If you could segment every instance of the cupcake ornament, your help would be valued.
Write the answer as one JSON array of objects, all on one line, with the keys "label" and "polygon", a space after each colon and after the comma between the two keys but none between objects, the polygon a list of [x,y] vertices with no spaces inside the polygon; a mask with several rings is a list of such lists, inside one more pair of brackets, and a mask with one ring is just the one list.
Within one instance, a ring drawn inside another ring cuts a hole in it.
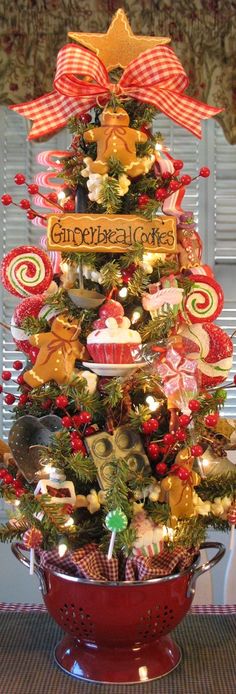
[{"label": "cupcake ornament", "polygon": [[93,326],[95,329],[87,336],[87,349],[94,363],[90,362],[90,368],[97,371],[99,375],[110,375],[122,375],[127,370],[131,370],[137,367],[136,356],[141,345],[141,337],[139,332],[130,328],[130,320],[124,314],[124,310],[121,303],[111,300],[105,303],[99,310],[99,319],[95,321]]}]

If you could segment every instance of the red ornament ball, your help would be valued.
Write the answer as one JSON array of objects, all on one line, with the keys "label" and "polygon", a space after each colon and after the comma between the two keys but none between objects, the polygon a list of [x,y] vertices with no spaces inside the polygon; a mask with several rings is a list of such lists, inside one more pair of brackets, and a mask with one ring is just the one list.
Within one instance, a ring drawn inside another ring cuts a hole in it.
[{"label": "red ornament ball", "polygon": [[148,435],[152,433],[153,433],[152,423],[151,425],[149,420],[142,422],[141,428],[144,434]]},{"label": "red ornament ball", "polygon": [[121,271],[121,275],[124,283],[127,284],[128,284],[131,279],[132,279],[133,275],[136,270],[137,266],[135,263],[132,263],[126,268],[122,270]]},{"label": "red ornament ball", "polygon": [[150,201],[150,199],[148,195],[144,193],[138,196],[138,207],[141,209],[147,206],[147,205]]},{"label": "red ornament ball", "polygon": [[79,116],[79,120],[83,123],[86,124],[90,123],[92,118],[90,114],[88,113],[84,113]]},{"label": "red ornament ball", "polygon": [[57,203],[58,201],[58,197],[57,193],[52,191],[53,192],[48,193],[47,198],[48,201],[52,203]]},{"label": "red ornament ball", "polygon": [[166,474],[167,470],[167,466],[166,463],[162,462],[161,462],[156,465],[155,469],[157,473],[157,474],[162,476]]},{"label": "red ornament ball", "polygon": [[157,443],[153,442],[152,442],[148,445],[147,450],[148,454],[151,459],[155,460],[159,455],[159,447]]},{"label": "red ornament ball", "polygon": [[26,210],[30,209],[31,204],[29,200],[26,199],[22,199],[19,204],[22,209]]},{"label": "red ornament ball", "polygon": [[178,476],[180,480],[185,481],[187,481],[189,477],[190,472],[189,471],[189,470],[183,467],[180,467],[177,472],[177,476]]},{"label": "red ornament ball", "polygon": [[191,176],[187,174],[185,174],[181,177],[180,181],[181,180],[182,185],[186,185],[186,186],[190,184],[192,180]]},{"label": "red ornament ball", "polygon": [[29,355],[32,348],[28,339],[27,335],[21,328],[23,321],[27,318],[31,316],[37,318],[40,311],[43,305],[43,299],[41,295],[35,295],[37,296],[28,297],[24,299],[15,309],[12,317],[11,326],[11,330],[14,341],[18,348],[26,354]]},{"label": "red ornament ball", "polygon": [[182,429],[178,429],[175,433],[176,440],[179,442],[184,442],[186,440],[187,436],[186,431],[185,431]]},{"label": "red ornament ball", "polygon": [[2,194],[1,201],[4,206],[9,206],[12,202],[12,197],[8,194],[4,194],[3,196]]},{"label": "red ornament ball", "polygon": [[24,379],[23,374],[20,374],[17,378],[16,380],[19,385],[24,385],[25,383]]},{"label": "red ornament ball", "polygon": [[19,400],[18,401],[19,405],[23,406],[27,403],[29,399],[27,394],[25,393],[24,393],[19,396]]},{"label": "red ornament ball", "polygon": [[37,184],[33,183],[28,185],[28,193],[31,195],[35,195],[37,194],[39,190],[39,186]]},{"label": "red ornament ball", "polygon": [[3,381],[9,381],[12,377],[12,375],[10,371],[7,370],[2,372],[2,377]]},{"label": "red ornament ball", "polygon": [[65,203],[63,207],[64,211],[69,212],[74,212],[75,208],[75,204],[74,200],[69,200],[66,202]]},{"label": "red ornament ball", "polygon": [[85,431],[84,434],[86,437],[89,436],[90,436],[96,433],[96,428],[93,426],[88,426]]},{"label": "red ornament ball", "polygon": [[5,403],[10,406],[10,405],[14,404],[15,400],[16,400],[15,396],[11,393],[9,393],[5,396],[4,401]]},{"label": "red ornament ball", "polygon": [[197,457],[202,456],[203,452],[203,449],[201,445],[200,444],[196,444],[191,447],[191,455],[195,457]]},{"label": "red ornament ball", "polygon": [[28,211],[27,209],[27,213],[26,215],[29,220],[32,220],[36,218],[37,216],[37,215],[33,210],[29,209]]},{"label": "red ornament ball", "polygon": [[7,468],[0,468],[0,479],[5,479],[6,474],[8,474],[7,470],[5,469]]},{"label": "red ornament ball", "polygon": [[89,412],[85,411],[82,411],[77,417],[78,426],[87,425],[91,423],[92,421],[92,416]]},{"label": "red ornament ball", "polygon": [[173,163],[172,161],[175,170],[179,170],[182,169],[184,164],[182,160],[173,160]]},{"label": "red ornament ball", "polygon": [[26,179],[24,175],[25,174],[19,173],[17,173],[14,178],[14,180],[17,185],[21,185],[25,183]]},{"label": "red ornament ball", "polygon": [[163,180],[169,180],[171,178],[172,174],[168,171],[163,171],[161,175]]},{"label": "red ornament ball", "polygon": [[42,409],[46,411],[50,409],[52,405],[52,401],[53,402],[50,398],[45,398],[45,401],[44,399],[41,405]]},{"label": "red ornament ball", "polygon": [[180,187],[180,183],[178,181],[174,180],[172,181],[170,181],[169,188],[171,192],[176,192]]},{"label": "red ornament ball", "polygon": [[8,484],[12,484],[12,483],[14,480],[13,476],[9,473],[7,472],[4,477],[3,480],[4,478],[4,483],[8,485]]},{"label": "red ornament ball", "polygon": [[62,421],[63,427],[67,428],[68,429],[73,426],[73,421],[71,417],[69,416],[64,416],[61,421]]},{"label": "red ornament ball", "polygon": [[180,415],[178,420],[181,427],[185,427],[189,425],[191,421],[191,417],[189,415],[183,414],[181,415]]},{"label": "red ornament ball", "polygon": [[64,395],[60,395],[56,397],[55,402],[56,406],[61,409],[63,409],[67,407],[69,403],[68,397]]},{"label": "red ornament ball", "polygon": [[219,416],[218,413],[213,413],[205,416],[204,421],[207,427],[214,428],[216,425],[218,421]]},{"label": "red ornament ball", "polygon": [[174,434],[168,433],[164,435],[163,440],[164,444],[168,446],[172,446],[175,443],[176,437]]},{"label": "red ornament ball", "polygon": [[209,168],[207,167],[202,167],[199,172],[199,176],[206,178],[209,177],[211,172]]},{"label": "red ornament ball", "polygon": [[166,188],[158,188],[155,192],[155,197],[157,201],[160,201],[165,199],[168,195]]},{"label": "red ornament ball", "polygon": [[13,363],[13,367],[15,370],[19,370],[23,368],[23,363],[19,360],[15,360]]},{"label": "red ornament ball", "polygon": [[200,410],[201,406],[199,401],[194,399],[193,399],[189,401],[188,405],[189,409],[193,412],[198,412]]}]

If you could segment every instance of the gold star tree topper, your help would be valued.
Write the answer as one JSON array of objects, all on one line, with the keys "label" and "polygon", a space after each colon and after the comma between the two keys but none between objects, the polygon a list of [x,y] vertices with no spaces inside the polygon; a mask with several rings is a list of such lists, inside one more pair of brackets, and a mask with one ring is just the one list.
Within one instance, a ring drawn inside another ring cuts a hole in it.
[{"label": "gold star tree topper", "polygon": [[170,42],[170,38],[166,37],[159,37],[140,35],[134,35],[132,31],[127,17],[122,9],[119,9],[114,16],[112,21],[106,34],[94,33],[68,33],[69,37],[97,54],[97,55],[105,65],[108,71],[110,71],[118,67],[124,68],[134,59],[147,49],[152,48],[158,45],[163,45]]}]

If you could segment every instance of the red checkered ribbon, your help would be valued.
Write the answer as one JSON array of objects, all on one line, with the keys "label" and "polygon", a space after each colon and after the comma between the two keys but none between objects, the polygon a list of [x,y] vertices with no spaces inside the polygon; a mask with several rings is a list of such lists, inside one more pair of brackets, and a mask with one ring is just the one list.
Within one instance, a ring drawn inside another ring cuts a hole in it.
[{"label": "red checkered ribbon", "polygon": [[71,116],[81,114],[98,104],[106,105],[113,92],[121,97],[127,97],[151,104],[164,113],[178,124],[189,130],[198,137],[201,137],[200,119],[207,119],[223,110],[214,108],[183,94],[189,82],[183,67],[171,48],[164,46],[159,46],[147,50],[131,62],[124,71],[118,83],[111,83],[105,66],[97,56],[86,49],[75,44],[70,44],[63,47],[58,53],[56,73],[54,83],[55,90],[31,102],[11,107],[20,114],[35,122],[28,139],[36,138],[50,133],[64,127]]}]

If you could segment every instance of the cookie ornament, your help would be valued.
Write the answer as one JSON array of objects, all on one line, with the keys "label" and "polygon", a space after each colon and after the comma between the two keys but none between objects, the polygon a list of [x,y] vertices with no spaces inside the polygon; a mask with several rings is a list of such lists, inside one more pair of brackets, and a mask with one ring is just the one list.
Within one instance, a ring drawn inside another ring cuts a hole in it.
[{"label": "cookie ornament", "polygon": [[153,164],[154,158],[147,156],[142,158],[137,156],[136,151],[136,145],[147,141],[147,135],[141,131],[129,127],[129,116],[125,109],[119,107],[114,110],[110,107],[106,107],[100,116],[101,126],[85,131],[84,138],[86,142],[96,142],[97,146],[97,157],[95,161],[90,160],[89,169],[91,174],[98,174],[102,175],[108,173],[108,161],[111,157],[115,157],[123,165],[125,173],[132,178],[148,172]]},{"label": "cookie ornament", "polygon": [[159,498],[160,501],[167,501],[170,507],[171,515],[170,524],[172,528],[175,528],[179,518],[191,517],[194,513],[193,492],[195,487],[200,481],[200,475],[191,469],[193,468],[194,458],[191,454],[190,448],[185,448],[180,451],[175,458],[175,462],[168,475],[161,482],[161,495]]},{"label": "cookie ornament", "polygon": [[53,319],[50,332],[33,335],[29,337],[30,344],[38,348],[39,352],[33,368],[25,372],[23,376],[26,383],[33,388],[36,388],[53,379],[59,385],[69,383],[72,377],[76,359],[82,359],[85,354],[86,349],[79,341],[78,336],[80,332],[80,325],[75,319],[71,318],[65,314],[61,314]]},{"label": "cookie ornament", "polygon": [[47,254],[42,250],[33,246],[21,246],[10,251],[1,262],[0,273],[2,283],[7,291],[16,296],[24,297],[33,294],[40,294],[47,290],[53,278],[53,272],[51,263]]}]

